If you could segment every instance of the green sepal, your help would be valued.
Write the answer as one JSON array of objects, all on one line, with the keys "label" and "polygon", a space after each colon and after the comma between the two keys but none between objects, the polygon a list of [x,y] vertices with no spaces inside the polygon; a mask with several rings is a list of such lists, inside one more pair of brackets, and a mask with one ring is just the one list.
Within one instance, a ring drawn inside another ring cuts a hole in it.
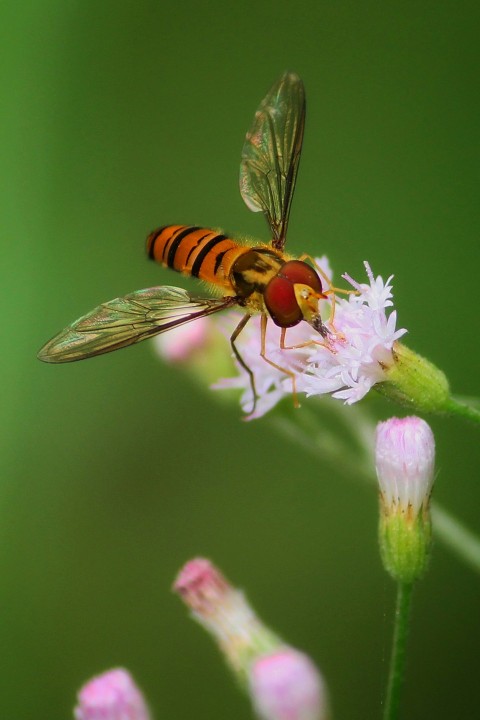
[{"label": "green sepal", "polygon": [[430,553],[431,541],[431,524],[429,512],[421,510],[416,517],[407,517],[407,513],[400,511],[387,514],[381,507],[379,530],[380,551],[384,566],[388,573],[397,581],[405,583],[410,583],[420,578],[426,570]]},{"label": "green sepal", "polygon": [[445,374],[429,361],[402,344],[397,342],[392,349],[393,364],[385,368],[386,380],[374,386],[378,391],[390,399],[417,412],[447,414],[450,410],[450,393],[449,384]]}]

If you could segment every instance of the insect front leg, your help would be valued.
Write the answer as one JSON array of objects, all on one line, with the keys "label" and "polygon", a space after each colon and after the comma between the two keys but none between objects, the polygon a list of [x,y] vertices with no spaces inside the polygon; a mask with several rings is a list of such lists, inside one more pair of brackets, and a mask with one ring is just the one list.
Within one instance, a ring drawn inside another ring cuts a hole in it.
[{"label": "insect front leg", "polygon": [[280,345],[281,350],[290,350],[299,349],[313,345],[323,347],[333,353],[335,353],[335,351],[328,342],[324,342],[313,339],[291,346],[285,345],[286,334],[287,328],[281,328]]},{"label": "insect front leg", "polygon": [[[263,360],[279,371],[289,376],[292,382],[292,392],[294,407],[299,409],[300,405],[298,398],[296,388],[296,377],[294,372],[277,364],[266,356],[266,333],[268,318],[267,314],[262,314],[261,319],[261,350],[260,354]],[[282,330],[282,334],[284,337],[283,328]]]}]

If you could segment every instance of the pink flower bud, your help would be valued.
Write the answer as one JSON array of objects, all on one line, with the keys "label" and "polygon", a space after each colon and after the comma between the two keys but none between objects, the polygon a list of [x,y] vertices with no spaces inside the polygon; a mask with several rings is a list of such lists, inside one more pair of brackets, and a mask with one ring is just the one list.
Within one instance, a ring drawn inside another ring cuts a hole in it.
[{"label": "pink flower bud", "polygon": [[376,467],[380,490],[379,542],[384,567],[396,581],[410,583],[420,578],[427,567],[431,544],[431,527],[429,503],[434,477],[435,446],[432,431],[426,422],[416,416],[402,419],[393,418],[378,425],[376,439]]},{"label": "pink flower bud", "polygon": [[253,663],[250,678],[250,689],[254,706],[259,717],[263,720],[325,720],[328,716],[328,705],[324,681],[311,661],[306,655],[291,648],[287,647],[269,655],[261,657]]},{"label": "pink flower bud", "polygon": [[428,424],[420,418],[413,416],[401,419],[392,418],[378,425],[376,436],[376,469],[383,501],[386,509],[407,512],[415,517],[422,507],[427,507],[434,479],[435,444],[433,434]]},{"label": "pink flower bud", "polygon": [[142,695],[128,672],[121,668],[117,668],[106,672],[93,678],[82,687],[78,695],[78,705],[74,711],[75,720],[149,720],[149,713]]}]

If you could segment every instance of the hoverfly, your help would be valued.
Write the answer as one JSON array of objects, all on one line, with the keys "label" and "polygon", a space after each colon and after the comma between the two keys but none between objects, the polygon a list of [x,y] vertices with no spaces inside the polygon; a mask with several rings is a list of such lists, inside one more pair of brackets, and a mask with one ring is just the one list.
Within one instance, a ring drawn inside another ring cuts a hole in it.
[{"label": "hoverfly", "polygon": [[235,342],[252,315],[261,313],[261,354],[264,360],[291,377],[295,394],[294,374],[274,363],[265,355],[265,340],[268,317],[281,329],[280,347],[285,348],[285,330],[305,320],[326,340],[328,333],[319,313],[319,301],[333,290],[324,293],[319,273],[302,259],[294,259],[284,253],[290,211],[303,141],[305,117],[305,94],[303,82],[296,74],[287,71],[272,87],[259,106],[243,146],[240,169],[240,189],[243,200],[251,211],[264,213],[272,234],[271,244],[248,243],[227,237],[220,232],[196,226],[169,225],[153,231],[147,239],[147,251],[150,258],[167,267],[210,283],[222,297],[198,298],[181,288],[162,286],[140,290],[105,303],[74,322],[49,341],[38,353],[39,360],[51,363],[61,363],[84,359],[122,348],[197,319],[237,305],[246,311],[231,337],[231,347],[239,363],[249,374],[254,400],[256,396],[253,373],[241,357]]}]

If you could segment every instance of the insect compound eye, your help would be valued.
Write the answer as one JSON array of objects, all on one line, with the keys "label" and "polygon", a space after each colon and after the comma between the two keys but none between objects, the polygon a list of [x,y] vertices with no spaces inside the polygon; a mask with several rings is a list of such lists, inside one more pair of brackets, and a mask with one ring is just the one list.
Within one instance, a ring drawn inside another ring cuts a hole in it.
[{"label": "insect compound eye", "polygon": [[295,296],[294,285],[289,279],[277,275],[268,284],[264,293],[264,301],[268,311],[274,322],[277,326],[286,328],[296,325],[304,318]]},{"label": "insect compound eye", "polygon": [[285,263],[282,267],[279,273],[279,277],[289,280],[293,284],[300,284],[308,286],[316,293],[322,293],[322,283],[317,273],[311,266],[304,262],[299,260],[293,260]]}]

